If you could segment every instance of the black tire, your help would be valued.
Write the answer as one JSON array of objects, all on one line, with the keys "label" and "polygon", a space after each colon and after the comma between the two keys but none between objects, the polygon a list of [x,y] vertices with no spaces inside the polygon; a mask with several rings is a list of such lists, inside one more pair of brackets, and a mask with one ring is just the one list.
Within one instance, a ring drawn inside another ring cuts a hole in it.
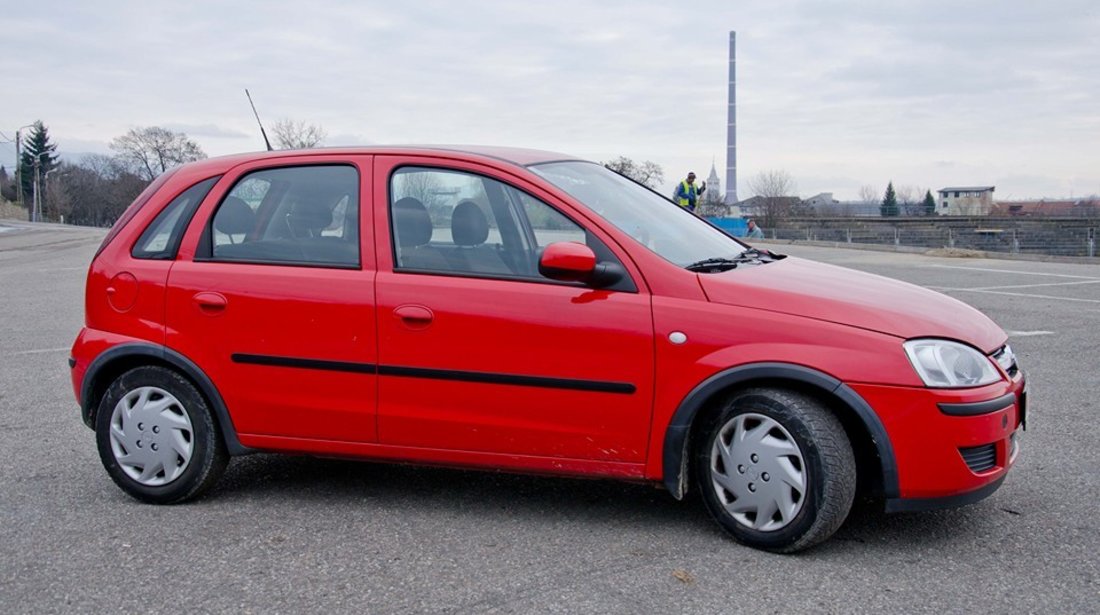
[{"label": "black tire", "polygon": [[[206,401],[192,383],[175,371],[157,366],[143,366],[126,371],[109,386],[99,403],[95,422],[97,447],[105,469],[119,487],[134,498],[149,503],[172,504],[194,499],[210,488],[219,478],[227,465],[229,456],[213,415]],[[156,460],[145,464],[134,463],[130,450]],[[148,401],[140,407],[150,409],[140,413],[138,405],[143,394]],[[190,453],[188,460],[176,451],[178,446]],[[133,403],[134,414],[126,414]],[[150,475],[142,481],[146,468]],[[163,411],[153,410],[167,404]],[[116,407],[120,413],[116,421]],[[112,436],[113,421],[116,430]]]},{"label": "black tire", "polygon": [[[853,503],[857,477],[853,448],[839,420],[817,400],[798,392],[775,388],[753,388],[737,392],[726,401],[720,410],[705,418],[694,447],[694,475],[707,509],[717,522],[737,541],[748,546],[778,553],[791,553],[806,549],[828,538],[842,525]],[[759,490],[759,501],[772,501],[777,510],[766,519],[761,518],[772,508],[768,505],[758,506],[753,513],[741,510],[754,504]],[[725,449],[714,447],[719,436],[729,439]],[[763,433],[768,442],[755,443],[755,436]],[[735,445],[730,444],[740,433],[746,436]],[[798,457],[787,448],[793,441]],[[780,509],[785,509],[791,516],[784,515]]]}]

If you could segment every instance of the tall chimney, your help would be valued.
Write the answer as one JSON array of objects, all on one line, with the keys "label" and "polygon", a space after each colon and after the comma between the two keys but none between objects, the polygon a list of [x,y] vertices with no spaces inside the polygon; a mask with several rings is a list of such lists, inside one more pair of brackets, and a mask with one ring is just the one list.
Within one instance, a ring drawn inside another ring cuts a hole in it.
[{"label": "tall chimney", "polygon": [[726,191],[724,200],[726,204],[734,204],[738,202],[737,191],[736,162],[736,58],[735,44],[736,36],[735,31],[730,31],[729,42],[729,70],[728,103],[727,142],[726,174],[725,181]]}]

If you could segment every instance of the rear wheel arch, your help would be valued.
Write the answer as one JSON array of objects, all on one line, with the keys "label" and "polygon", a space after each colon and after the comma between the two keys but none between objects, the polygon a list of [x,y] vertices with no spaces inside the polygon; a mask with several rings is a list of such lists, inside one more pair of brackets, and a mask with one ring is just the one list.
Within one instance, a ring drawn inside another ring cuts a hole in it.
[{"label": "rear wheel arch", "polygon": [[670,421],[665,433],[663,453],[663,483],[672,496],[680,500],[688,490],[691,450],[703,417],[721,407],[724,400],[737,391],[749,387],[763,386],[792,389],[814,397],[827,406],[839,419],[851,442],[856,456],[861,485],[890,498],[898,497],[898,477],[893,449],[881,420],[870,406],[856,392],[836,378],[814,369],[794,364],[770,362],[737,366],[715,374],[695,387],[683,400]]},{"label": "rear wheel arch", "polygon": [[134,368],[147,365],[164,367],[175,371],[192,383],[214,411],[218,429],[230,455],[244,455],[255,451],[240,443],[225,403],[214,384],[198,366],[183,355],[166,347],[146,343],[134,342],[117,345],[103,352],[94,359],[85,373],[81,387],[81,410],[83,422],[90,427],[94,427],[99,403],[108,388],[119,376]]}]

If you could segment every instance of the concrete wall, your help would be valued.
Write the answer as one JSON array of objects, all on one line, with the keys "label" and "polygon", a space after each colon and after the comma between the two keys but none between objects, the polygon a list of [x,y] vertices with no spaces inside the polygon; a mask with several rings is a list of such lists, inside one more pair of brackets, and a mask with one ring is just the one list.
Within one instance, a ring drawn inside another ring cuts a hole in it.
[{"label": "concrete wall", "polygon": [[1100,218],[1059,218],[1055,219],[970,217],[864,218],[837,217],[833,218],[790,218],[779,228],[765,230],[768,238],[779,239],[910,246],[930,248],[956,248],[1003,252],[1045,254],[1067,256],[1098,256],[1097,241],[1100,237]]}]

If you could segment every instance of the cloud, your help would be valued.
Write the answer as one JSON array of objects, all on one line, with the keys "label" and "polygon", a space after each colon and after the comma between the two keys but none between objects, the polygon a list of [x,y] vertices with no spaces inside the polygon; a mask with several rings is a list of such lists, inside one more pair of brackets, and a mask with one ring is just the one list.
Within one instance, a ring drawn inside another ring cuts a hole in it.
[{"label": "cloud", "polygon": [[372,145],[372,141],[360,135],[347,133],[331,134],[324,141],[324,145],[333,147],[342,146],[349,146]]},{"label": "cloud", "polygon": [[176,132],[181,132],[186,134],[191,137],[234,138],[245,138],[252,135],[238,130],[220,127],[213,124],[195,124],[173,123],[165,123],[163,127]]}]

